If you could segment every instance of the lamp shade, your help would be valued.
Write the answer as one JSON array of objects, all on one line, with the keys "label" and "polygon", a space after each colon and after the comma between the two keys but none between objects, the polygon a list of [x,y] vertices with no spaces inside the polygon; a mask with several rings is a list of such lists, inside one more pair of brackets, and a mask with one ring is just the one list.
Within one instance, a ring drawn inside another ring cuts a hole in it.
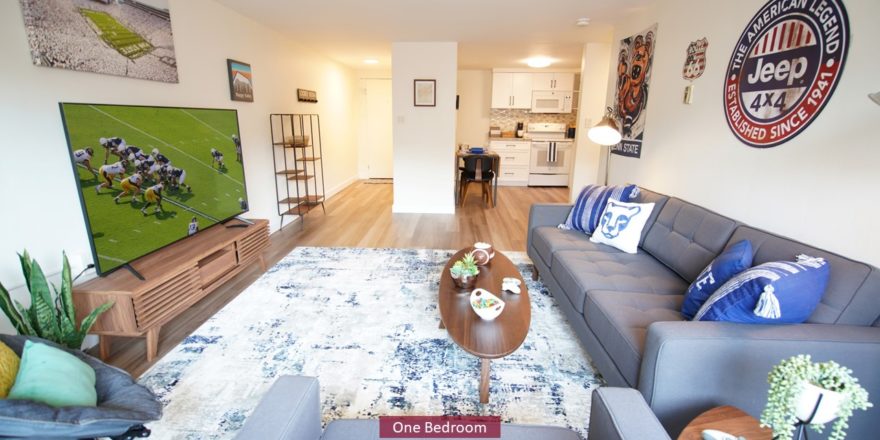
[{"label": "lamp shade", "polygon": [[588,131],[588,136],[591,141],[600,145],[614,145],[619,143],[622,138],[618,125],[611,115],[611,109],[607,107],[606,113],[602,120]]}]

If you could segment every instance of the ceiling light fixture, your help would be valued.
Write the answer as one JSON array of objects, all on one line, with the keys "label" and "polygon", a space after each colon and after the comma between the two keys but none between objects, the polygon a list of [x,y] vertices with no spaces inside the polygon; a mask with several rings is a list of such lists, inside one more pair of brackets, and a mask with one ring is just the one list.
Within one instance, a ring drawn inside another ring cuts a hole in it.
[{"label": "ceiling light fixture", "polygon": [[365,59],[362,61],[366,64],[374,65],[379,63],[380,62],[376,59]]},{"label": "ceiling light fixture", "polygon": [[579,27],[585,27],[590,25],[590,19],[586,17],[582,17],[582,18],[577,19],[575,24]]},{"label": "ceiling light fixture", "polygon": [[533,57],[526,60],[527,65],[533,68],[542,68],[550,66],[552,63],[552,59],[545,57]]}]

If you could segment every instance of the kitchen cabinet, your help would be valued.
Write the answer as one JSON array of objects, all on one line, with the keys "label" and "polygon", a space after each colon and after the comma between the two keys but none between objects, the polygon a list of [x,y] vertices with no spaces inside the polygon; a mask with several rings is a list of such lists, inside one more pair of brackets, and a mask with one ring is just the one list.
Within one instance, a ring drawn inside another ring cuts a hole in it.
[{"label": "kitchen cabinet", "polygon": [[489,147],[490,151],[499,155],[500,160],[499,167],[498,185],[505,186],[527,186],[529,178],[529,167],[531,155],[531,142],[528,140],[516,139],[502,139],[498,140],[490,140]]},{"label": "kitchen cabinet", "polygon": [[533,81],[531,73],[498,72],[493,74],[492,95],[492,108],[501,109],[527,109],[531,108],[531,103],[532,85]]},{"label": "kitchen cabinet", "polygon": [[556,90],[565,91],[572,90],[574,86],[574,73],[536,73],[532,74],[532,90]]}]

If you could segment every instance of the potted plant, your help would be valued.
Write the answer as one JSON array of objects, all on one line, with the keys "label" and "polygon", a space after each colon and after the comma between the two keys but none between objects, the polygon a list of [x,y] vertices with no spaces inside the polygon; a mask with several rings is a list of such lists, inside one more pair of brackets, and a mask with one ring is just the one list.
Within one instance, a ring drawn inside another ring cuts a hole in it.
[{"label": "potted plant", "polygon": [[39,337],[73,349],[81,349],[83,340],[98,317],[112,306],[114,302],[107,302],[91,311],[81,322],[78,329],[76,323],[76,315],[72,297],[72,282],[70,266],[66,254],[63,254],[63,264],[60,290],[54,285],[50,286],[39,264],[25,251],[19,256],[27,288],[30,293],[31,305],[27,308],[17,301],[12,300],[6,288],[0,283],[0,307],[19,334]]},{"label": "potted plant", "polygon": [[456,261],[450,269],[450,273],[457,287],[461,289],[472,289],[476,282],[476,278],[479,273],[479,269],[477,266],[476,261],[472,252],[470,252],[458,261]]},{"label": "potted plant", "polygon": [[852,375],[852,371],[833,361],[814,363],[809,355],[798,355],[785,360],[773,368],[768,376],[770,387],[767,404],[761,416],[761,425],[772,429],[776,440],[792,440],[797,429],[799,439],[807,425],[817,432],[821,432],[825,424],[835,419],[829,436],[829,440],[843,440],[846,436],[845,430],[848,426],[848,420],[856,409],[865,410],[873,405],[868,400],[868,393]]}]

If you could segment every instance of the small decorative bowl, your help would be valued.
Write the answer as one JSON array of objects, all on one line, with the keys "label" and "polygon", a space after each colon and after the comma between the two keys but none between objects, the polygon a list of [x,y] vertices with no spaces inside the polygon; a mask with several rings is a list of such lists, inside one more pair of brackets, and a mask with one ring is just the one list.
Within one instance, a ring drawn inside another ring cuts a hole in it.
[{"label": "small decorative bowl", "polygon": [[477,265],[482,266],[488,264],[495,255],[493,246],[491,244],[480,242],[474,243],[474,247],[471,253],[476,261]]},{"label": "small decorative bowl", "polygon": [[490,321],[493,320],[499,316],[503,310],[505,305],[504,301],[485,289],[479,288],[473,290],[470,296],[470,303],[472,308],[481,319]]}]

